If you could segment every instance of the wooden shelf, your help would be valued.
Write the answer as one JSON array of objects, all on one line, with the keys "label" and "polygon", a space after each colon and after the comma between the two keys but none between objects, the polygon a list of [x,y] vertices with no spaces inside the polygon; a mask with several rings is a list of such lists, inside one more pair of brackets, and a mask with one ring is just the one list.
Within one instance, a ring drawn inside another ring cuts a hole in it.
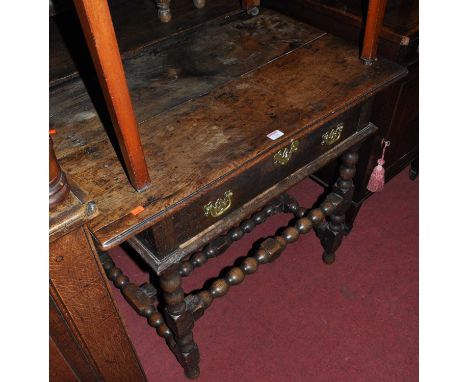
[{"label": "wooden shelf", "polygon": [[[138,193],[131,187],[106,132],[106,120],[97,96],[89,96],[84,83],[78,78],[52,88],[50,105],[51,119],[57,132],[55,139],[56,153],[63,168],[96,202],[101,214],[90,223],[90,229],[102,248],[111,247],[202,198],[212,188],[229,180],[240,168],[244,171],[273,154],[280,146],[309,134],[339,113],[346,111],[405,74],[405,70],[383,58],[371,66],[362,65],[357,49],[339,39],[273,11],[263,10],[259,16],[252,18],[241,14],[209,22],[191,33],[181,34],[145,48],[124,62],[152,183],[149,189]],[[266,136],[274,130],[280,130],[285,134],[274,142]],[[136,216],[131,212],[140,205],[145,209]]]}]

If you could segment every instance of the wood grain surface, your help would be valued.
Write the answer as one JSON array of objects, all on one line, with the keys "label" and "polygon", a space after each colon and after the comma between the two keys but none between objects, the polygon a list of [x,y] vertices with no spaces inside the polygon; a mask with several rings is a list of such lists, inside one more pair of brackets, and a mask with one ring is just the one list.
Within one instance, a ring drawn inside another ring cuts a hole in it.
[{"label": "wood grain surface", "polygon": [[[152,227],[159,257],[165,257],[187,240],[218,221],[225,218],[231,213],[266,190],[273,187],[300,168],[306,165],[316,158],[321,156],[368,124],[368,120],[359,123],[360,105],[341,114],[312,133],[294,141],[297,146],[287,163],[281,164],[275,163],[273,155],[265,157],[250,166],[242,166],[240,170],[236,172],[236,176],[226,176],[207,190],[195,196],[187,207],[175,210],[170,219],[163,220]],[[204,214],[202,207],[224,195],[228,191],[232,194],[230,208],[226,213],[216,217]],[[322,145],[322,136],[338,126],[342,126],[340,137],[337,141],[330,145]],[[292,143],[288,143],[290,148]],[[288,151],[288,146],[284,149]],[[193,224],[194,220],[198,224]]]},{"label": "wood grain surface", "polygon": [[[97,376],[96,380],[117,381],[121,380],[134,381],[145,381],[144,375],[132,345],[128,337],[114,302],[89,234],[85,228],[79,228],[50,244],[49,263],[50,295],[65,319],[73,337],[77,343],[80,351],[89,363]],[[56,333],[55,339],[62,337]],[[86,375],[91,375],[88,369]]]},{"label": "wood grain surface", "polygon": [[[51,106],[53,119],[57,122],[56,151],[62,165],[92,196],[102,213],[91,224],[91,230],[103,248],[109,241],[114,245],[162,219],[206,192],[224,177],[236,176],[236,171],[244,170],[295,139],[310,133],[333,118],[334,114],[346,111],[405,74],[402,68],[383,59],[371,67],[362,66],[357,49],[332,36],[323,36],[300,23],[272,11],[268,11],[253,19],[248,18],[238,28],[244,31],[242,39],[257,48],[270,41],[264,34],[268,28],[258,31],[258,25],[271,25],[271,30],[287,30],[291,36],[271,60],[282,51],[283,55],[259,67],[213,90],[208,94],[181,104],[140,123],[139,127],[153,184],[147,191],[138,194],[129,186],[106,134],[82,89],[65,87],[55,89],[52,95],[52,104],[69,96],[68,108],[61,111]],[[313,32],[312,41],[291,51],[290,44],[296,27],[299,35],[308,30]],[[196,55],[185,55],[188,61],[181,61],[178,55],[170,65],[176,73],[191,64],[201,64]],[[237,57],[244,61],[249,59],[244,50],[234,49],[225,58]],[[284,136],[274,142],[265,136],[277,129],[283,131]],[[239,36],[227,33],[224,45],[228,45]],[[222,35],[223,25],[211,30],[211,36]],[[130,212],[140,204],[145,210],[135,216]],[[172,94],[167,92],[166,101],[173,105]],[[137,81],[128,71],[129,83]],[[180,80],[174,77],[171,83],[176,83]],[[192,50],[191,45],[181,50]],[[141,88],[149,84],[142,81]]]},{"label": "wood grain surface", "polygon": [[[252,17],[242,13],[210,21],[190,32],[179,34],[146,47],[123,61],[125,72],[137,119],[141,122],[191,99],[199,97],[224,84],[281,56],[323,35],[324,32],[274,12],[265,10],[259,17]],[[97,126],[110,122],[104,114],[105,102],[95,85],[96,78],[84,79],[78,78],[50,88],[50,119],[55,129],[68,124],[76,125],[93,123]],[[112,130],[111,126],[106,125],[107,130]]]},{"label": "wood grain surface", "polygon": [[58,205],[49,211],[49,242],[52,242],[64,235],[83,225],[98,215],[99,211],[95,202],[91,200],[88,193],[81,188],[69,176],[68,178],[69,191],[66,198]]},{"label": "wood grain surface", "polygon": [[[128,57],[143,47],[183,31],[195,29],[210,19],[221,17],[234,12],[241,12],[239,0],[224,0],[208,1],[203,9],[195,8],[191,0],[173,1],[171,5],[171,10],[174,16],[170,23],[161,23],[157,17],[157,8],[154,0],[108,0],[109,5],[118,43],[123,57]],[[68,5],[68,12],[63,12],[49,19],[49,80],[52,85],[76,77],[89,75],[89,71],[93,71],[92,64],[83,34],[73,5],[71,1]]]},{"label": "wood grain surface", "polygon": [[[52,382],[66,381],[71,382],[79,382],[79,380],[72,370],[55,343],[50,337],[49,339],[49,380]],[[89,381],[93,381],[93,379],[89,379]]]},{"label": "wood grain surface", "polygon": [[258,210],[259,206],[264,206],[274,198],[285,192],[293,186],[328,163],[337,158],[341,153],[374,134],[379,129],[370,122],[369,124],[319,157],[292,173],[284,179],[247,202],[222,219],[220,219],[185,242],[178,242],[179,247],[171,253],[163,258],[160,257],[161,250],[148,233],[148,229],[127,240],[130,244],[157,274],[163,271],[169,266],[178,262],[188,255],[193,253],[202,247],[210,241],[238,224],[244,219]]},{"label": "wood grain surface", "polygon": [[[49,298],[49,332],[50,362],[50,380],[56,382],[76,380],[85,381],[98,381],[98,376],[92,364],[80,347],[64,317],[58,308],[51,295]],[[74,380],[71,375],[75,376]]]}]

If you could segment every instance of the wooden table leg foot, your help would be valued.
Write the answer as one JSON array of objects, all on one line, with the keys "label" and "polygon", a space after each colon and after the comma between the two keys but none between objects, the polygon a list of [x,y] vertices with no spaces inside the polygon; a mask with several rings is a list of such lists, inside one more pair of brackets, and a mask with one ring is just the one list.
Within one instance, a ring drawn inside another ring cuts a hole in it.
[{"label": "wooden table leg foot", "polygon": [[345,223],[346,213],[351,205],[354,188],[353,180],[356,170],[356,164],[358,160],[358,147],[353,147],[342,155],[341,159],[341,163],[338,180],[334,184],[332,192],[343,198],[343,201],[337,209],[329,216],[329,221],[322,230],[321,228],[318,232],[322,245],[325,251],[322,257],[325,264],[332,264],[335,260],[335,253],[341,244],[345,231]]},{"label": "wooden table leg foot", "polygon": [[334,263],[335,261],[336,256],[335,253],[330,253],[324,252],[322,256],[322,258],[324,263],[329,265]]},{"label": "wooden table leg foot", "polygon": [[198,366],[194,367],[188,368],[184,368],[185,376],[190,379],[194,379],[198,378],[200,374],[200,370]]},{"label": "wooden table leg foot", "polygon": [[193,339],[192,330],[194,326],[194,318],[191,312],[187,308],[185,300],[185,295],[181,285],[181,278],[178,264],[171,267],[160,276],[160,283],[163,294],[163,298],[166,305],[164,311],[167,325],[174,335],[175,345],[171,350],[174,352],[179,362],[184,369],[186,377],[193,379],[199,376],[199,351],[197,346]]},{"label": "wooden table leg foot", "polygon": [[415,181],[419,174],[419,158],[416,158],[416,159],[412,161],[410,166],[409,175],[410,180],[411,180]]},{"label": "wooden table leg foot", "polygon": [[321,237],[321,242],[323,247],[325,251],[322,257],[323,261],[327,264],[332,264],[335,260],[335,253],[341,244],[344,234],[344,224],[345,216],[341,214],[339,215],[330,215],[330,221],[327,226],[322,232]]}]

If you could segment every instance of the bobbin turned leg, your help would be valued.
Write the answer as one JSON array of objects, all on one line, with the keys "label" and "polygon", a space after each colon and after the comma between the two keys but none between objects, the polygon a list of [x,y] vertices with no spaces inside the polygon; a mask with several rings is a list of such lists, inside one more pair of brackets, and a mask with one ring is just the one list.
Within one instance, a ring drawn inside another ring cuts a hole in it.
[{"label": "bobbin turned leg", "polygon": [[345,215],[351,204],[354,190],[353,178],[356,171],[356,164],[358,160],[358,147],[356,146],[343,154],[341,158],[341,164],[339,172],[339,177],[333,187],[333,192],[343,198],[343,202],[339,206],[329,217],[329,222],[319,230],[319,236],[324,249],[323,260],[326,264],[330,264],[334,262],[335,258],[335,253],[341,244],[345,228]]},{"label": "bobbin turned leg", "polygon": [[192,314],[187,308],[184,298],[184,292],[181,286],[181,277],[178,271],[178,265],[174,265],[166,271],[160,277],[160,283],[163,294],[163,298],[166,305],[164,311],[166,323],[174,335],[175,345],[172,349],[174,352],[179,362],[183,367],[187,377],[192,379],[199,377],[199,351],[197,346],[193,340],[192,330],[194,326],[194,319]]}]

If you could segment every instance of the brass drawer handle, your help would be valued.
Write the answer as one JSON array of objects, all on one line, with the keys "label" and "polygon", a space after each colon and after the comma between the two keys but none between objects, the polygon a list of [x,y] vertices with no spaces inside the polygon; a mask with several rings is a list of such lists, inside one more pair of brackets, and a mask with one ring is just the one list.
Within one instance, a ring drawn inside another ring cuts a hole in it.
[{"label": "brass drawer handle", "polygon": [[299,146],[299,141],[296,140],[291,143],[290,147],[287,147],[278,151],[274,156],[273,159],[275,164],[278,165],[284,165],[289,162],[291,158],[293,153],[297,151]]},{"label": "brass drawer handle", "polygon": [[344,123],[342,122],[337,125],[335,129],[332,129],[328,131],[322,135],[322,140],[321,145],[331,145],[338,141],[340,138],[344,127]]},{"label": "brass drawer handle", "polygon": [[215,202],[211,201],[203,207],[204,212],[205,216],[219,217],[223,214],[231,207],[233,193],[229,190],[224,193],[224,198],[218,198]]}]

